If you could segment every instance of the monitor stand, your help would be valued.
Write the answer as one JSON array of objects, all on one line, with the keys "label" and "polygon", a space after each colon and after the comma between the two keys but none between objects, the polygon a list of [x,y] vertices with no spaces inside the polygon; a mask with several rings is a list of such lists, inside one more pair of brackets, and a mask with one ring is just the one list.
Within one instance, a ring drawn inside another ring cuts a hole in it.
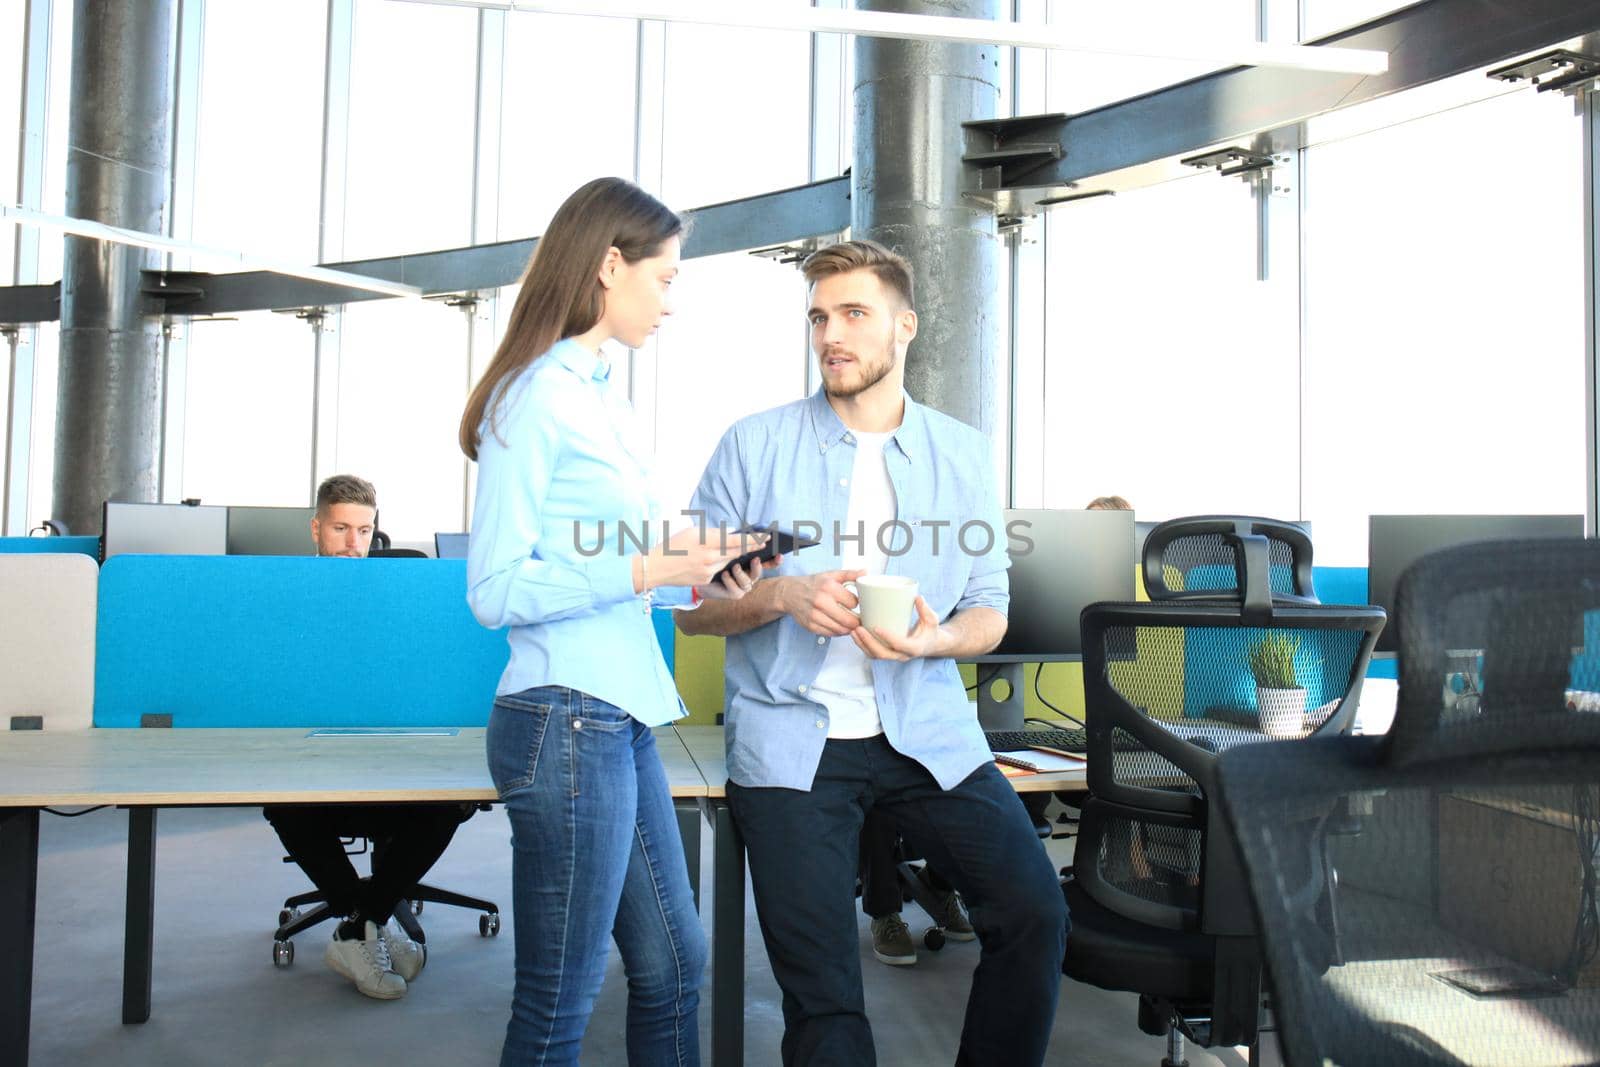
[{"label": "monitor stand", "polygon": [[[1024,684],[1026,663],[1021,662],[977,664],[978,678],[983,680],[977,690],[978,720],[983,730],[1019,730],[1024,728],[1025,713]],[[1003,687],[1008,692],[1002,700],[994,691]]]}]

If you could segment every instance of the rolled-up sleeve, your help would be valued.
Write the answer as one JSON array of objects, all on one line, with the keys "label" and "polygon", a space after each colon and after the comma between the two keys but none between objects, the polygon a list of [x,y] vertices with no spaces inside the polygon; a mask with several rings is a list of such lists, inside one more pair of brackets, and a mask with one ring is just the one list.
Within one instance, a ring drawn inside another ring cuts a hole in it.
[{"label": "rolled-up sleeve", "polygon": [[481,625],[492,629],[550,621],[591,613],[598,607],[635,597],[631,556],[606,553],[582,562],[541,558],[544,504],[562,449],[561,422],[555,404],[541,402],[539,390],[524,388],[502,405],[497,432],[486,428],[479,446],[477,488],[468,563],[468,604]]}]

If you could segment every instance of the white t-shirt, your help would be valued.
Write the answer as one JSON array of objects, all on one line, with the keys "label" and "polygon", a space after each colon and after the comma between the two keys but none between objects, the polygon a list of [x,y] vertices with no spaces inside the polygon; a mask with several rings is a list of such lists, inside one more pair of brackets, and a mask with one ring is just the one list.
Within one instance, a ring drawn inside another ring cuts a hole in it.
[{"label": "white t-shirt", "polygon": [[[894,431],[877,433],[851,431],[856,447],[847,514],[842,533],[852,537],[859,531],[863,534],[859,545],[853,540],[841,540],[841,569],[883,574],[888,560],[879,543],[879,530],[896,518],[896,498],[883,451]],[[850,636],[831,638],[823,665],[807,695],[829,709],[829,739],[847,739],[877,736],[882,731],[870,661]]]}]

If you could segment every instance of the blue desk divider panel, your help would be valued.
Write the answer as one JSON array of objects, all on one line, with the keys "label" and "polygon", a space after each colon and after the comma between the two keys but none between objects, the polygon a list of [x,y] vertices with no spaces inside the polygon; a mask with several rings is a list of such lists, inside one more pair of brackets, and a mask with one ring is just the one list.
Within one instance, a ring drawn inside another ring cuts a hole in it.
[{"label": "blue desk divider panel", "polygon": [[658,642],[661,648],[668,674],[675,675],[675,638],[676,630],[673,620],[673,611],[669,609],[655,608],[652,613],[652,621]]},{"label": "blue desk divider panel", "polygon": [[1313,566],[1313,579],[1319,600],[1327,604],[1345,604],[1360,605],[1368,603],[1368,568],[1356,567],[1329,567]]},{"label": "blue desk divider panel", "polygon": [[60,536],[56,537],[0,537],[0,553],[84,554],[99,560],[99,538],[92,536]]},{"label": "blue desk divider panel", "polygon": [[168,714],[174,727],[392,726],[477,726],[485,724],[508,653],[504,632],[485,630],[472,616],[465,600],[465,561],[420,559],[356,560],[279,557],[126,556],[113,557],[100,571],[94,723],[100,727],[138,727],[144,714]]},{"label": "blue desk divider panel", "polygon": [[[1198,631],[1186,635],[1185,661],[1184,715],[1189,718],[1204,717],[1210,708],[1241,710],[1254,709],[1256,702],[1254,679],[1246,670],[1218,671],[1216,664],[1243,664],[1247,645],[1261,636],[1262,630]],[[1324,603],[1362,604],[1366,603],[1366,570],[1362,568],[1313,568],[1313,580],[1319,600]],[[1190,569],[1188,588],[1230,587],[1237,581],[1232,567],[1204,565]],[[1317,671],[1306,669],[1318,658],[1318,650],[1306,643],[1297,656],[1304,677],[1316,677]],[[1307,705],[1315,708],[1338,694],[1324,694],[1320,677],[1308,690]],[[1274,568],[1272,587],[1275,592],[1292,592],[1290,577],[1284,568]],[[1368,674],[1377,677],[1384,676],[1375,668]],[[1308,633],[1302,640],[1309,643],[1314,637]],[[1373,660],[1372,669],[1381,665]]]}]

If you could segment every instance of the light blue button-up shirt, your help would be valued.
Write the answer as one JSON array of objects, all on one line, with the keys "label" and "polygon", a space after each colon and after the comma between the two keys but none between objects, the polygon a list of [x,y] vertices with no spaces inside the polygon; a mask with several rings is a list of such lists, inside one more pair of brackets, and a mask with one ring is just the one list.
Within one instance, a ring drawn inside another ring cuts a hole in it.
[{"label": "light blue button-up shirt", "polygon": [[[959,610],[984,606],[1005,613],[1009,605],[1006,538],[987,440],[978,430],[906,398],[904,420],[883,451],[896,496],[897,524],[886,527],[887,573],[913,576],[935,615],[942,620]],[[784,529],[820,536],[821,544],[789,554],[775,575],[807,575],[841,568],[841,538],[857,534],[844,526],[855,459],[854,439],[820,391],[808,398],[739,421],[724,435],[700,483],[692,507],[707,512],[707,522],[735,527],[776,521]],[[829,641],[852,638],[820,638],[785,616],[726,641],[726,720],[728,776],[739,785],[810,790],[828,732],[828,709],[806,695],[821,669]],[[918,761],[948,790],[992,757],[953,659],[870,661],[885,737],[896,750]]]},{"label": "light blue button-up shirt", "polygon": [[[653,632],[650,598],[633,592],[632,560],[652,518],[660,514],[651,495],[645,453],[633,436],[630,410],[608,381],[609,365],[570,338],[559,342],[503,388],[497,412],[480,427],[477,487],[468,556],[468,603],[479,622],[489,628],[509,627],[510,658],[496,690],[501,695],[548,684],[572,688],[613,704],[649,726],[662,725],[686,714]],[[660,588],[652,599],[664,606],[687,606],[689,589]],[[658,542],[663,530],[656,521],[647,536]]]}]

